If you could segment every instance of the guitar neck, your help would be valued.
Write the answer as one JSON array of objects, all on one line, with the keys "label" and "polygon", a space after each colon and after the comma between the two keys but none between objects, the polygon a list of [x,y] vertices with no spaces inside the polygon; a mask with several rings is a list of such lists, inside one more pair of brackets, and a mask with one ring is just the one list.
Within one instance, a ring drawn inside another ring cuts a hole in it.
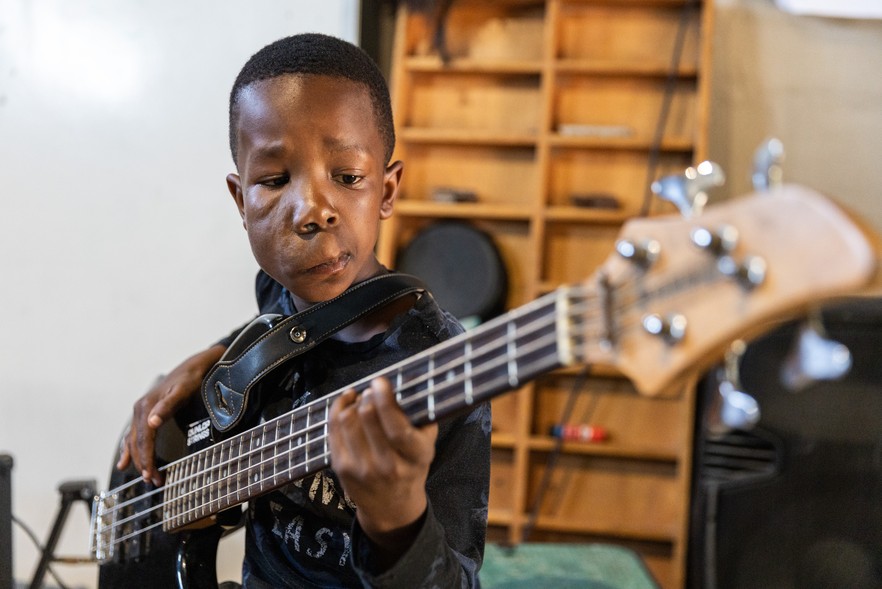
[{"label": "guitar neck", "polygon": [[543,373],[574,362],[583,346],[579,329],[572,329],[572,316],[584,316],[584,289],[575,287],[560,289],[498,318],[312,402],[171,464],[166,469],[163,528],[173,531],[329,466],[328,423],[331,403],[346,389],[362,390],[374,378],[383,376],[392,382],[400,407],[415,425],[424,425],[516,388]]}]

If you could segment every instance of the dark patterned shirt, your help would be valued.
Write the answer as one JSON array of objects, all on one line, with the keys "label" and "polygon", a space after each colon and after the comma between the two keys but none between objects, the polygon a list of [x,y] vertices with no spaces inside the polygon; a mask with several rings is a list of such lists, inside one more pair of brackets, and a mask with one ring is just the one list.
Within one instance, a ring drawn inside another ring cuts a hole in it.
[{"label": "dark patterned shirt", "polygon": [[[243,568],[243,584],[248,589],[364,587],[416,589],[422,587],[454,588],[478,587],[478,571],[482,560],[486,529],[490,458],[490,404],[481,404],[469,412],[440,420],[435,458],[427,479],[428,508],[415,542],[389,570],[375,570],[372,544],[360,529],[355,518],[356,507],[344,493],[332,469],[326,469],[251,501],[247,512],[245,562]],[[462,332],[459,322],[438,307],[431,296],[423,295],[412,309],[396,318],[387,331],[364,342],[346,343],[330,338],[279,372],[261,394],[262,416],[268,419],[340,389],[360,379]],[[260,313],[292,314],[296,311],[287,291],[261,271],[256,282]]]}]

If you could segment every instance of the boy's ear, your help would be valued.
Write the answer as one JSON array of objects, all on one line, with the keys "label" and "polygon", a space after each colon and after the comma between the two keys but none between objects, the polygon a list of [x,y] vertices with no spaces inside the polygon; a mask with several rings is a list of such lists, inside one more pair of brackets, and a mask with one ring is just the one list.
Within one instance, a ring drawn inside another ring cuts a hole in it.
[{"label": "boy's ear", "polygon": [[387,219],[392,215],[394,202],[397,196],[403,171],[403,162],[399,160],[392,163],[386,168],[384,179],[384,192],[380,207],[380,219]]},{"label": "boy's ear", "polygon": [[247,228],[245,221],[244,201],[241,184],[241,180],[237,173],[229,173],[226,178],[228,189],[236,204],[243,222],[243,227]]}]

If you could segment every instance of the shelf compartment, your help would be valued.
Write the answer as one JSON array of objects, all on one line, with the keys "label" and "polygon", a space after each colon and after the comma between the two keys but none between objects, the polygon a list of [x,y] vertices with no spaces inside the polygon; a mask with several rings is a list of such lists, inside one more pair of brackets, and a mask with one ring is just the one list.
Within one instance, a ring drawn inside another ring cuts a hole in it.
[{"label": "shelf compartment", "polygon": [[537,178],[534,148],[514,148],[503,150],[485,146],[458,146],[422,144],[408,146],[400,196],[402,200],[448,205],[453,203],[440,203],[432,200],[432,190],[439,188],[452,188],[473,192],[478,203],[454,203],[473,207],[489,205],[513,209],[523,215],[525,209],[532,210],[534,206]]},{"label": "shelf compartment", "polygon": [[470,74],[466,73],[434,73],[422,72],[411,75],[408,103],[404,107],[407,117],[398,123],[403,127],[503,133],[536,134],[539,128],[539,114],[541,110],[541,95],[539,87],[539,76]]},{"label": "shelf compartment", "polygon": [[586,225],[579,222],[549,222],[546,227],[545,245],[542,255],[542,280],[545,285],[575,284],[581,282],[591,276],[613,251],[616,238],[620,228],[610,225]]},{"label": "shelf compartment", "polygon": [[[681,483],[677,480],[677,466],[659,462],[629,460],[601,457],[561,454],[557,458],[542,497],[538,512],[537,528],[566,532],[583,533],[658,541],[671,540],[681,534],[682,516]],[[545,476],[547,453],[534,453],[529,460],[528,505],[534,505]]]},{"label": "shelf compartment", "polygon": [[[494,447],[491,451],[491,462],[489,504],[490,511],[499,514],[510,514],[515,508],[515,502],[513,485],[510,484],[515,468],[515,456],[512,450]],[[502,521],[502,516],[496,521]]]},{"label": "shelf compartment", "polygon": [[[472,1],[453,3],[447,16],[445,27],[445,44],[448,55],[454,59],[467,59],[489,61],[504,59],[541,60],[543,52],[544,24],[545,13],[544,2],[528,1],[491,3]],[[430,20],[425,18],[409,19],[409,29],[406,36],[406,54],[410,56],[438,55],[432,43],[434,33]]]},{"label": "shelf compartment", "polygon": [[[548,215],[557,219],[586,220],[607,218],[613,221],[620,221],[641,214],[648,189],[648,165],[646,154],[638,151],[624,150],[616,151],[555,148],[551,154],[547,193],[548,205],[554,208]],[[690,153],[662,153],[653,180],[669,174],[679,174],[692,164]],[[609,209],[574,206],[574,197],[612,197],[620,206],[615,209]]]},{"label": "shelf compartment", "polygon": [[536,438],[531,438],[531,447],[544,450],[554,447],[556,440],[548,436],[552,427],[565,418],[569,424],[583,424],[603,427],[608,433],[608,439],[595,442],[566,442],[564,452],[578,454],[595,454],[624,457],[641,457],[654,460],[675,462],[679,458],[682,445],[682,435],[672,435],[686,419],[686,406],[677,399],[656,399],[638,395],[629,381],[624,379],[588,378],[583,389],[578,391],[571,416],[562,415],[579,377],[556,374],[543,377],[537,391],[531,419],[531,431]]},{"label": "shelf compartment", "polygon": [[[665,81],[651,78],[587,78],[580,76],[559,76],[555,89],[552,131],[558,134],[564,144],[567,138],[588,141],[587,146],[595,142],[599,146],[650,146],[655,137],[666,89]],[[672,94],[662,136],[664,143],[673,146],[685,146],[693,144],[696,126],[696,86],[693,80],[678,80],[672,86]]]},{"label": "shelf compartment", "polygon": [[564,3],[557,24],[557,37],[556,58],[570,64],[590,64],[603,71],[612,72],[617,70],[634,74],[658,75],[667,73],[670,69],[681,19],[686,18],[678,75],[694,75],[698,71],[700,39],[699,28],[700,10],[678,6],[665,7],[629,4],[622,2],[614,4]]},{"label": "shelf compartment", "polygon": [[519,398],[517,394],[509,393],[497,397],[492,400],[492,438],[494,446],[498,445],[510,447],[514,445],[514,436],[518,433],[517,429],[518,417],[518,408]]}]

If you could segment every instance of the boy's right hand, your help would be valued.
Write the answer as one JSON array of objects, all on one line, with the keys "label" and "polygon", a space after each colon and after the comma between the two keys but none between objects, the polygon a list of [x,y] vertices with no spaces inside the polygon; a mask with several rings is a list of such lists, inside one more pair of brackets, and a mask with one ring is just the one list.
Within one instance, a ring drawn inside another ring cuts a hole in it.
[{"label": "boy's right hand", "polygon": [[164,377],[134,404],[132,419],[129,432],[123,437],[119,460],[116,466],[121,470],[132,464],[141,472],[143,478],[158,486],[162,484],[162,478],[155,465],[154,454],[154,443],[157,429],[193,396],[199,392],[204,377],[225,352],[225,346],[215,345],[188,358]]}]

